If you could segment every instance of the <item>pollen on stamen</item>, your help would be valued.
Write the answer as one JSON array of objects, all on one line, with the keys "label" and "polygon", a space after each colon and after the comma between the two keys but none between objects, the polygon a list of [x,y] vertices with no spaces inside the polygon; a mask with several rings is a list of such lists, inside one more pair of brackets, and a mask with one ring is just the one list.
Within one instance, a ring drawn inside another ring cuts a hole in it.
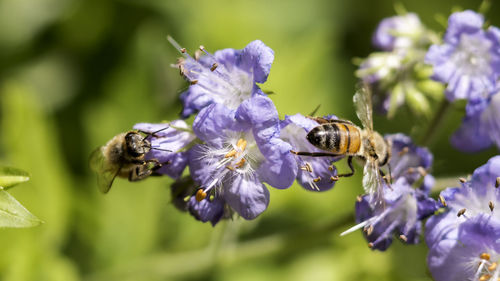
[{"label": "pollen on stamen", "polygon": [[233,149],[233,150],[230,151],[226,154],[225,154],[224,158],[228,158],[233,157],[237,154],[237,151]]},{"label": "pollen on stamen", "polygon": [[481,253],[479,257],[481,258],[479,259],[486,260],[490,260],[491,256],[490,258],[490,254],[484,252],[482,253]]},{"label": "pollen on stamen", "polygon": [[459,210],[457,214],[457,217],[460,217],[465,214],[466,210],[464,207],[463,209]]},{"label": "pollen on stamen", "polygon": [[403,234],[402,233],[399,237],[400,239],[406,243],[408,240],[408,238]]},{"label": "pollen on stamen", "polygon": [[500,177],[497,177],[496,180],[495,186],[496,188],[500,187]]},{"label": "pollen on stamen", "polygon": [[484,275],[480,276],[479,281],[486,281],[490,279],[491,277],[491,275],[489,274],[482,274]]},{"label": "pollen on stamen", "polygon": [[468,181],[464,178],[462,177],[458,179],[460,180],[459,181],[462,183],[466,183]]},{"label": "pollen on stamen", "polygon": [[497,266],[498,266],[497,262],[493,262],[488,268],[488,269],[490,272],[496,270]]},{"label": "pollen on stamen", "polygon": [[182,53],[186,53],[186,48],[181,48],[180,51]]},{"label": "pollen on stamen", "polygon": [[320,181],[321,179],[321,177],[316,177],[318,178],[314,178],[313,181],[314,183],[315,181],[315,183]]},{"label": "pollen on stamen", "polygon": [[311,167],[310,163],[306,162],[305,165],[300,167],[300,169],[311,173],[313,172],[312,165]]},{"label": "pollen on stamen", "polygon": [[206,192],[202,189],[198,189],[198,191],[196,193],[195,197],[198,202],[200,202],[207,197],[207,196]]},{"label": "pollen on stamen", "polygon": [[358,195],[356,198],[357,203],[358,202],[361,202],[362,200],[362,196]]},{"label": "pollen on stamen", "polygon": [[339,180],[339,177],[337,176],[330,176],[330,181],[335,182]]},{"label": "pollen on stamen", "polygon": [[200,50],[196,50],[194,54],[194,57],[196,61],[200,61],[199,60],[202,54],[202,51]]},{"label": "pollen on stamen", "polygon": [[245,150],[247,145],[247,141],[243,139],[240,138],[237,142],[236,146],[239,148],[240,148],[241,151],[244,151]]},{"label": "pollen on stamen", "polygon": [[247,161],[243,158],[241,158],[241,160],[235,164],[236,168],[241,168],[246,162]]},{"label": "pollen on stamen", "polygon": [[369,237],[373,232],[374,228],[373,225],[367,225],[369,226],[365,226],[363,229],[363,230]]},{"label": "pollen on stamen", "polygon": [[190,83],[192,85],[194,85],[198,83],[198,80],[194,79],[196,80],[191,80]]},{"label": "pollen on stamen", "polygon": [[427,171],[421,166],[420,165],[417,169],[418,173],[423,177],[427,175]]},{"label": "pollen on stamen", "polygon": [[494,203],[491,201],[490,200],[488,205],[491,211],[492,213],[494,209]]},{"label": "pollen on stamen", "polygon": [[443,196],[441,195],[438,196],[439,200],[444,207],[447,207],[447,204]]},{"label": "pollen on stamen", "polygon": [[409,150],[409,149],[406,145],[398,154],[400,155],[398,156],[402,156],[410,151]]},{"label": "pollen on stamen", "polygon": [[369,248],[373,248],[374,245],[371,241],[369,244],[368,242],[368,246]]},{"label": "pollen on stamen", "polygon": [[215,71],[218,66],[218,64],[217,63],[213,63],[210,69],[212,72]]}]

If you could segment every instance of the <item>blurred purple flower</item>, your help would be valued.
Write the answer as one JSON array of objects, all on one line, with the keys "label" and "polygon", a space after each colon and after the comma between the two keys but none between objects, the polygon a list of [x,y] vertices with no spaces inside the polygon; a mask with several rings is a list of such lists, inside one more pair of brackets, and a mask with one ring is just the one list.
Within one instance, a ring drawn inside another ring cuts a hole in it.
[{"label": "blurred purple flower", "polygon": [[444,37],[444,44],[431,46],[426,56],[426,62],[432,65],[434,69],[433,79],[443,83],[447,83],[446,94],[448,100],[453,101],[457,99],[468,99],[470,106],[467,110],[468,114],[473,114],[476,108],[471,105],[478,102],[478,100],[487,99],[494,89],[497,81],[500,76],[500,31],[495,27],[490,27],[485,31],[482,27],[484,23],[483,16],[475,12],[469,10],[455,13],[450,16],[448,22],[448,28]]},{"label": "blurred purple flower", "polygon": [[462,151],[472,153],[488,148],[494,144],[500,149],[500,91],[498,91],[489,98],[482,101],[483,105],[482,104],[483,109],[470,116],[465,117],[461,126],[454,134],[451,139],[451,142],[454,147]]},{"label": "blurred purple flower", "polygon": [[179,178],[187,164],[187,152],[183,150],[197,137],[190,131],[189,126],[182,120],[175,120],[168,123],[160,123],[156,124],[146,123],[141,123],[135,124],[133,128],[147,133],[151,133],[153,134],[147,137],[151,144],[152,149],[146,154],[146,159],[156,159],[161,163],[169,163],[154,172],[164,174],[174,178]]},{"label": "blurred purple flower", "polygon": [[176,66],[179,67],[181,73],[191,84],[188,90],[181,94],[181,98],[184,108],[182,112],[182,117],[186,118],[206,106],[212,103],[221,103],[230,109],[234,110],[245,100],[256,95],[265,95],[255,83],[263,83],[267,80],[274,57],[274,52],[262,42],[258,40],[251,42],[243,50],[225,49],[217,51],[213,54],[208,53],[203,47],[199,47],[206,55],[194,58],[187,54],[175,41],[171,40],[172,44],[181,50],[184,56]]},{"label": "blurred purple flower", "polygon": [[201,185],[195,197],[196,201],[190,200],[191,208],[201,220],[216,223],[221,215],[222,206],[227,205],[245,219],[254,219],[266,209],[269,203],[269,192],[263,182],[277,188],[288,188],[293,182],[297,174],[297,165],[294,157],[290,152],[292,146],[279,138],[280,133],[278,113],[271,100],[263,96],[256,96],[242,102],[235,112],[221,104],[215,103],[202,109],[194,121],[193,129],[196,134],[206,144],[194,146],[189,152],[189,164],[191,175],[195,181]]},{"label": "blurred purple flower", "polygon": [[[301,186],[309,190],[316,191],[324,191],[330,189],[334,186],[335,182],[331,177],[336,175],[337,173],[335,166],[331,163],[337,161],[343,157],[312,157],[293,155],[296,159],[298,167],[297,180]],[[292,145],[294,151],[320,152],[320,150],[313,146],[306,138],[307,133],[320,124],[313,120],[308,118],[307,118],[300,114],[289,116],[285,116],[284,120],[280,122],[281,130],[280,138]]]},{"label": "blurred purple flower", "polygon": [[376,205],[370,204],[369,194],[358,198],[356,205],[356,220],[359,224],[341,234],[343,235],[362,228],[365,236],[369,243],[370,248],[384,251],[392,244],[394,234],[409,245],[418,243],[422,228],[422,220],[433,214],[438,208],[437,202],[429,197],[429,192],[434,182],[434,178],[430,175],[426,174],[432,163],[432,156],[428,150],[414,145],[410,138],[401,134],[397,134],[384,137],[392,143],[392,154],[390,165],[395,168],[392,176],[395,181],[390,187],[384,182],[383,204]]},{"label": "blurred purple flower", "polygon": [[425,29],[417,15],[413,13],[408,13],[408,14],[390,17],[382,20],[377,27],[372,39],[373,45],[385,51],[392,51],[396,49],[406,49],[413,46],[418,41]]}]

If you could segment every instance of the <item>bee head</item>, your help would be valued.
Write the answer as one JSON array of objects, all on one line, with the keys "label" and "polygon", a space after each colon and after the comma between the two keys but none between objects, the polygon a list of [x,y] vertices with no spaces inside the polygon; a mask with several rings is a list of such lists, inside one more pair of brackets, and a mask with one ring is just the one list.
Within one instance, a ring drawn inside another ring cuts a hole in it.
[{"label": "bee head", "polygon": [[149,141],[145,139],[142,135],[137,132],[128,132],[125,136],[126,147],[127,153],[133,157],[139,157],[145,154],[150,151],[150,146]]}]

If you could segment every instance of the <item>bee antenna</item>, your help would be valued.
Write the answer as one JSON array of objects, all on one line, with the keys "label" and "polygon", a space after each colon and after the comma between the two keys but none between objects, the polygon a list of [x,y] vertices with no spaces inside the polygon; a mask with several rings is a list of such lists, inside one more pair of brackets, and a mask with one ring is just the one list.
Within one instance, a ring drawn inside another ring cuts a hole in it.
[{"label": "bee antenna", "polygon": [[153,147],[148,147],[151,149],[162,151],[169,152],[174,152],[172,150],[164,149]]},{"label": "bee antenna", "polygon": [[146,132],[141,130],[140,132],[146,134],[146,135],[143,139],[143,141],[147,139],[149,136],[153,136],[157,133],[165,130],[169,128],[170,128],[169,124],[167,127],[160,129],[156,131],[150,132]]},{"label": "bee antenna", "polygon": [[315,115],[319,109],[321,105],[322,104],[318,104],[318,106],[308,115],[311,116],[315,116]]}]

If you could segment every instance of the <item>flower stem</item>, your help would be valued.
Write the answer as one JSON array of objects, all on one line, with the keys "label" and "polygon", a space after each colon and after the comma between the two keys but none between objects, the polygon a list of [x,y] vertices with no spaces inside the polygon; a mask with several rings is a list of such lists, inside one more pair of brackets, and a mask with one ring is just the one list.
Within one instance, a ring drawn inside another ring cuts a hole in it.
[{"label": "flower stem", "polygon": [[422,138],[420,139],[420,143],[424,146],[428,146],[432,143],[443,124],[445,117],[449,110],[451,105],[447,99],[445,98],[444,97],[440,104],[438,109],[435,114],[426,131]]}]

